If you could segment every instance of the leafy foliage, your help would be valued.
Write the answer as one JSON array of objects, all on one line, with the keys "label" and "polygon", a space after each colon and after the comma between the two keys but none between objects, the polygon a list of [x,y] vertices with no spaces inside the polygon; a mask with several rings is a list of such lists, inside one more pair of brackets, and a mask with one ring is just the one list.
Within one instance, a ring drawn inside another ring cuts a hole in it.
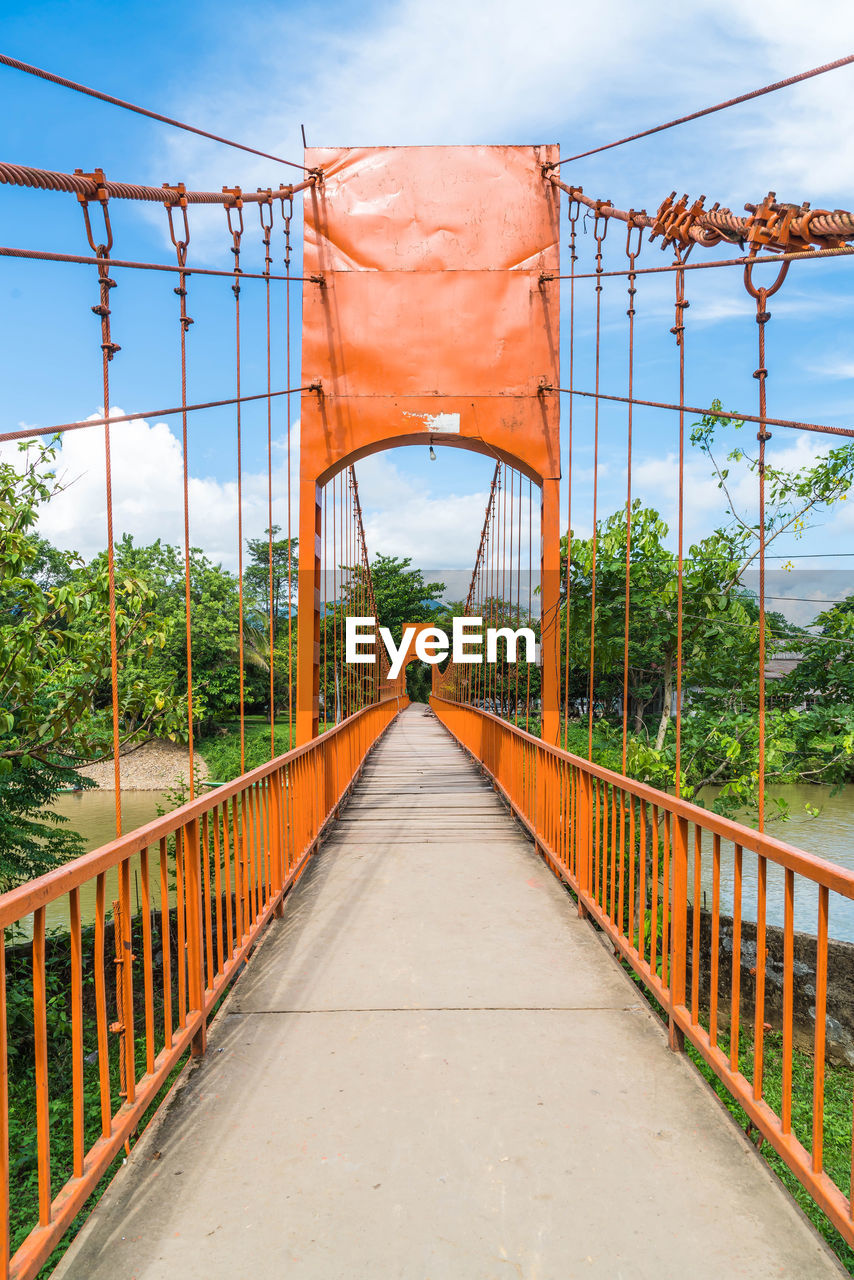
[{"label": "leafy foliage", "polygon": [[[738,430],[744,425],[725,416],[718,403],[692,430],[691,442],[707,456],[727,501],[728,522],[688,549],[683,575],[681,794],[694,799],[711,783],[721,787],[714,804],[719,811],[742,814],[756,804],[758,779],[759,615],[756,599],[743,585],[743,576],[759,555],[759,527],[751,513],[739,510],[735,500],[737,469],[756,473],[759,460],[736,448],[719,461],[715,441],[724,426]],[[854,611],[840,605],[821,617],[822,635],[811,644],[809,635],[769,610],[765,617],[766,663],[775,652],[798,649],[806,653],[804,661],[784,680],[766,681],[766,781],[798,779],[837,782],[849,776],[854,743]],[[678,641],[677,562],[666,542],[669,530],[657,512],[636,502],[632,506],[628,660],[629,732],[627,766],[629,773],[665,790],[675,782],[675,712]],[[589,675],[592,592],[592,540],[572,538],[568,565],[566,541],[562,547],[564,594],[563,627],[570,657],[563,692],[571,715],[586,717],[592,696],[594,717],[615,726],[622,716],[627,524],[625,508],[597,526],[595,642],[592,682]],[[785,533],[800,536],[817,513],[844,499],[854,478],[854,445],[830,451],[792,474],[766,464],[766,546]]]},{"label": "leafy foliage", "polygon": [[[86,567],[75,554],[50,547],[34,530],[39,510],[61,487],[52,468],[56,445],[22,446],[20,466],[0,462],[0,802],[0,883],[7,885],[42,872],[81,850],[79,840],[64,828],[59,817],[41,812],[62,788],[85,785],[75,770],[83,761],[103,757],[112,748],[111,671],[108,574],[105,556]],[[154,595],[146,580],[126,565],[117,569],[115,585],[115,628],[120,671],[118,713],[121,742],[139,740],[155,730],[172,734],[179,732],[182,702],[160,686],[151,659],[163,646],[165,633],[153,613]]]},{"label": "leafy foliage", "polygon": [[[190,599],[192,638],[194,722],[197,732],[225,717],[232,717],[239,706],[238,623],[238,585],[235,576],[209,560],[197,547],[190,550]],[[120,684],[140,678],[142,673],[186,707],[187,683],[185,575],[184,551],[158,540],[148,546],[136,546],[128,534],[115,546],[117,573],[132,575],[146,584],[152,613],[157,619],[161,643],[153,654],[137,649],[124,666]],[[175,731],[187,736],[186,718]]]}]

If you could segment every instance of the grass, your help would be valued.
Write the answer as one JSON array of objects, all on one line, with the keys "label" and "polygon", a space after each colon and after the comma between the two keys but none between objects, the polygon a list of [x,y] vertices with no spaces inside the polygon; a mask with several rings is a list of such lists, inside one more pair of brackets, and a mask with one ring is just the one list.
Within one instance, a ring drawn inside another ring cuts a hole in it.
[{"label": "grass", "polygon": [[[757,1143],[749,1117],[701,1055],[686,1039],[685,1052],[741,1128],[750,1135],[760,1156],[779,1179],[849,1273],[854,1276],[854,1251],[768,1141]],[[823,1169],[844,1194],[850,1194],[850,1176],[852,1152],[852,1099],[854,1095],[854,1068],[829,1063],[825,1065]],[[814,1057],[794,1048],[792,1056],[792,1131],[804,1147],[811,1151]],[[781,1114],[783,1057],[782,1031],[765,1033],[763,1044],[763,1098],[777,1116]],[[739,1036],[739,1071],[749,1080],[753,1080],[754,1042],[752,1034],[743,1028]],[[661,1020],[667,1022],[667,1012],[627,962],[622,960],[622,966]],[[719,1031],[717,1041],[722,1051],[729,1055],[731,1041],[725,1032]]]},{"label": "grass", "polygon": [[[231,722],[212,735],[197,741],[196,751],[208,767],[209,785],[220,785],[240,776],[240,731],[239,722]],[[270,727],[268,718],[261,716],[246,716],[245,721],[244,752],[246,772],[270,761],[271,756]],[[287,716],[275,718],[275,752],[277,756],[283,754],[296,745],[295,733],[289,733],[288,720]],[[322,733],[331,726],[323,722],[320,727]]]},{"label": "grass", "polygon": [[[824,1170],[846,1195],[850,1190],[853,1069],[827,1063],[825,1070],[824,1113]],[[794,1198],[850,1274],[854,1275],[854,1251],[826,1216],[768,1141],[761,1144],[760,1154]],[[811,1149],[812,1115],[813,1056],[794,1050],[792,1064],[792,1126],[794,1134],[807,1149]],[[764,1039],[763,1098],[777,1115],[781,1112],[783,1055],[782,1032],[768,1032]],[[748,1129],[749,1121],[747,1115],[693,1046],[686,1046],[690,1057],[742,1128]],[[751,1035],[741,1035],[739,1047],[739,1068],[748,1080],[753,1078],[754,1044]],[[720,1035],[719,1042],[725,1052],[730,1051],[727,1037]]]},{"label": "grass", "polygon": [[[207,766],[210,783],[217,784],[228,782],[240,775],[240,734],[239,723],[230,723],[212,735],[197,742],[196,750]],[[245,723],[245,754],[246,772],[267,762],[271,759],[270,722],[261,717],[247,717]],[[288,751],[291,745],[287,717],[275,720],[275,750],[277,755]]]}]

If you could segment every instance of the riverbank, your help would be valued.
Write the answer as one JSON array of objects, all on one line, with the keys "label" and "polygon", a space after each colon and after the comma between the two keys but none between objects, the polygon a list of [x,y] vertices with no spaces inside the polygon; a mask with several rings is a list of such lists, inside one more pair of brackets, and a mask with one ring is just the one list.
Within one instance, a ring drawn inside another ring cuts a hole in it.
[{"label": "riverbank", "polygon": [[[158,739],[152,739],[120,756],[120,782],[122,789],[137,791],[165,791],[175,786],[179,779],[190,780],[189,751],[185,745]],[[80,774],[93,780],[100,789],[114,791],[115,787],[113,759],[108,759],[79,769]],[[201,783],[208,779],[208,767],[197,751],[194,756],[197,775]]]}]

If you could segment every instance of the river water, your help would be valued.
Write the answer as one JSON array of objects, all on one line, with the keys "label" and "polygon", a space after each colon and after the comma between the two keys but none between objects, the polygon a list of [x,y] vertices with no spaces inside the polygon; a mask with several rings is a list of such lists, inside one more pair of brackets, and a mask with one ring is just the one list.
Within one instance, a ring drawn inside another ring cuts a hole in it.
[{"label": "river water", "polygon": [[[776,797],[787,799],[792,817],[786,822],[771,822],[767,833],[791,845],[854,870],[854,783],[831,795],[829,789],[804,784],[769,789],[767,808],[773,812]],[[90,851],[114,838],[115,826],[113,792],[92,790],[60,796],[54,806],[84,838]],[[166,806],[165,793],[150,791],[125,791],[122,796],[124,829],[129,831],[157,817],[158,804]],[[816,932],[817,892],[796,877],[795,906],[795,928],[808,933]],[[830,935],[854,942],[854,903],[831,893],[830,908]],[[767,894],[767,922],[783,925],[783,872],[769,863]],[[756,920],[756,859],[746,851],[743,860],[743,917]],[[721,911],[729,915],[732,909],[733,871],[733,849],[722,842],[721,873]],[[712,886],[711,839],[704,849],[702,887],[706,905],[711,905]],[[81,904],[85,921],[94,918],[94,883],[81,890]],[[66,926],[64,906],[48,924],[54,928]],[[107,893],[108,903],[116,894],[115,876],[108,876]],[[139,881],[134,877],[131,892],[135,911],[138,907]],[[804,809],[807,803],[821,810],[819,816],[811,819]],[[157,885],[152,882],[152,890],[156,897]]]},{"label": "river water", "polygon": [[[113,791],[93,789],[59,795],[51,808],[68,819],[68,826],[83,835],[87,852],[97,849],[115,838],[115,797]],[[122,791],[122,815],[123,831],[128,832],[153,820],[158,816],[158,806],[168,808],[166,793],[159,791],[129,791]],[[68,898],[64,896],[46,909],[46,925],[48,929],[68,929]],[[83,924],[92,923],[95,913],[95,880],[82,884],[80,891]],[[118,895],[118,872],[113,870],[106,873],[106,898],[108,907]],[[139,909],[140,888],[137,868],[139,860],[135,858],[131,861],[135,869],[131,881],[131,900],[134,913]],[[159,874],[151,876],[151,892],[154,905],[159,905]],[[25,926],[25,936],[30,934]]]},{"label": "river water", "polygon": [[[785,799],[791,808],[789,821],[773,821],[766,824],[766,833],[781,841],[854,871],[854,784],[846,785],[833,796],[829,788],[804,784],[768,788],[765,812],[773,814],[776,798]],[[818,891],[796,874],[795,881],[794,928],[810,935],[817,931]],[[854,942],[854,902],[830,893],[829,934],[836,938]],[[769,924],[782,925],[784,912],[784,871],[769,862],[767,872],[767,920]],[[743,918],[756,921],[757,874],[756,859],[750,852],[743,851]],[[721,841],[721,910],[724,915],[732,914],[734,847]],[[702,887],[704,904],[710,907],[712,898],[712,868],[711,837],[705,837],[704,844]],[[812,819],[805,810],[806,803],[819,809],[820,814]],[[689,887],[693,876],[692,859],[689,855]],[[709,804],[713,793],[710,789],[707,799]]]}]

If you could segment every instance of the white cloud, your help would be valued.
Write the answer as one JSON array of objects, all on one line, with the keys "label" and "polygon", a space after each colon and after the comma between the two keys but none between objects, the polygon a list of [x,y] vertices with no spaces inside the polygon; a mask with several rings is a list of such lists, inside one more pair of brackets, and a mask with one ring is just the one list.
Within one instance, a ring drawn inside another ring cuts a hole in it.
[{"label": "white cloud", "polygon": [[[265,9],[262,16],[242,15],[240,34],[196,64],[196,84],[184,77],[185,96],[174,104],[177,113],[278,155],[301,160],[300,122],[305,122],[310,144],[334,146],[445,143],[561,141],[568,154],[836,58],[854,42],[854,7],[846,0],[827,0],[820,22],[805,22],[803,8],[793,0],[759,0],[746,12],[740,0],[700,0],[681,14],[677,49],[641,7],[627,0],[603,0],[595,6],[566,5],[565,0],[530,0],[525,6],[502,0],[399,0],[352,9],[350,24],[340,11],[324,25],[312,8],[304,15]],[[591,192],[639,207],[661,199],[665,183],[740,207],[774,187],[782,198],[827,203],[850,194],[849,174],[854,166],[854,134],[845,126],[854,74],[849,67],[607,155],[609,189],[615,173],[620,189]],[[197,186],[219,189],[226,169],[250,189],[295,176],[265,160],[219,151],[203,141],[177,134],[168,138],[167,168]],[[216,210],[207,229],[195,212],[194,250],[223,244],[222,212]],[[597,173],[602,159],[582,164],[583,174]],[[283,74],[281,58],[283,47],[292,55]]]},{"label": "white cloud", "polygon": [[[713,529],[731,523],[726,511],[729,504],[705,456],[693,451],[686,452],[684,464],[684,499],[685,545],[702,538]],[[672,452],[662,456],[640,460],[633,469],[633,493],[646,504],[656,508],[670,527],[671,542],[675,543],[678,514],[677,476],[679,458]],[[792,473],[812,464],[827,450],[827,444],[804,432],[768,447],[768,464]],[[717,454],[721,466],[731,468],[726,483],[738,515],[750,523],[757,519],[758,492],[756,475],[750,472],[745,464],[729,464],[724,460],[728,448],[721,448]],[[854,511],[848,512],[849,503],[844,503],[829,517],[833,522],[854,523]],[[752,435],[740,444],[751,451],[755,442]]]},{"label": "white cloud", "polygon": [[[166,423],[140,421],[117,423],[111,431],[112,502],[115,540],[129,532],[139,545],[157,540],[183,546],[183,475],[181,443]],[[55,468],[65,487],[42,511],[38,531],[58,547],[75,549],[88,560],[106,546],[106,511],[104,437],[101,427],[65,433]],[[237,484],[190,474],[189,483],[190,539],[211,557],[233,570],[237,565]],[[243,475],[243,537],[259,537],[268,524],[267,474],[248,471]],[[273,484],[273,519],[283,527],[286,522],[286,460],[282,445],[275,448]],[[292,476],[298,475],[298,448],[292,448]],[[292,532],[297,533],[295,511]],[[113,416],[123,413],[115,406]]]},{"label": "white cloud", "polygon": [[[466,493],[435,493],[424,483],[416,483],[405,475],[389,455],[374,454],[356,465],[364,517],[366,539],[370,555],[382,554],[411,557],[416,566],[439,569],[473,569],[489,496],[488,486]],[[522,556],[527,563],[527,492],[525,488],[522,506]],[[535,490],[534,505],[535,540],[538,535],[538,500]]]},{"label": "white cloud", "polygon": [[837,380],[854,380],[854,359],[840,356],[829,355],[820,361],[816,362],[809,367],[809,371],[821,377]]}]

